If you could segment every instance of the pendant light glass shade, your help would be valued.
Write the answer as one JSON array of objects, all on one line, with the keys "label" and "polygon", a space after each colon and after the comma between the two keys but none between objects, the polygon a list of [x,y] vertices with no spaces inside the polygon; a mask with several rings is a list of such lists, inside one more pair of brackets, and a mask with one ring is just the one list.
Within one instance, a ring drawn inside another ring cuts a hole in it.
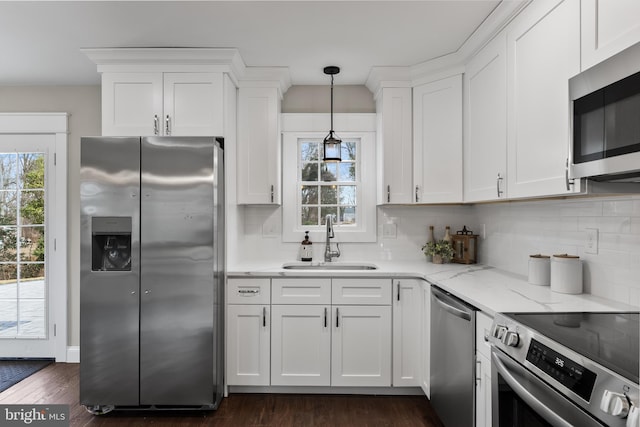
[{"label": "pendant light glass shade", "polygon": [[331,76],[331,128],[328,134],[324,139],[323,144],[323,162],[341,162],[341,139],[335,135],[333,128],[333,75],[340,73],[340,68],[336,66],[328,66],[324,68],[324,73]]}]

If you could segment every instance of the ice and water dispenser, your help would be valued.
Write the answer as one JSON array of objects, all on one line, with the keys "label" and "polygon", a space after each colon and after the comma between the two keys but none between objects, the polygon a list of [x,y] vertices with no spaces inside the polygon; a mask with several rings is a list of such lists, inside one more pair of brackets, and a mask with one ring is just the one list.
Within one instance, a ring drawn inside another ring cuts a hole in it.
[{"label": "ice and water dispenser", "polygon": [[131,251],[132,217],[92,217],[91,221],[92,233],[92,271],[131,271]]}]

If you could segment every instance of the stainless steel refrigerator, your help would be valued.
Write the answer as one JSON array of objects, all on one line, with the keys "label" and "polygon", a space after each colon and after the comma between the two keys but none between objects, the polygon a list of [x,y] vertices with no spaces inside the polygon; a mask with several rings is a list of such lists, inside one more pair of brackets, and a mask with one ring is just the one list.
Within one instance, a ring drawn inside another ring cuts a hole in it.
[{"label": "stainless steel refrigerator", "polygon": [[216,409],[221,400],[223,383],[224,198],[222,139],[210,137],[86,137],[81,140],[80,190],[81,194],[80,365],[80,403],[96,414],[108,412],[115,407]]}]

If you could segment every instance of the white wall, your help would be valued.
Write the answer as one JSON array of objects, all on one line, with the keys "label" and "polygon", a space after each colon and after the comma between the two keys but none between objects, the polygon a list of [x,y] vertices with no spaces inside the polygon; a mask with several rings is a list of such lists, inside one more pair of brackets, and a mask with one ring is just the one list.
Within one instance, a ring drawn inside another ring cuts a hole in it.
[{"label": "white wall", "polygon": [[[640,196],[618,196],[605,198],[584,198],[550,201],[536,201],[481,205],[475,206],[474,213],[477,222],[486,226],[486,239],[481,240],[479,251],[481,262],[518,274],[527,275],[529,255],[539,253],[550,255],[561,253],[579,255],[583,261],[584,286],[585,292],[622,302],[640,306],[640,218]],[[585,254],[586,228],[597,228],[599,232],[599,254]]]},{"label": "white wall", "polygon": [[[377,243],[341,243],[342,256],[339,261],[414,260],[425,259],[420,250],[426,239],[429,224],[436,226],[436,238],[443,236],[445,225],[450,225],[454,233],[465,225],[481,236],[484,224],[485,236],[479,240],[479,262],[527,277],[529,255],[540,253],[550,255],[564,253],[579,255],[584,263],[584,291],[612,300],[640,306],[640,200],[640,196],[618,196],[605,198],[580,198],[561,200],[538,200],[464,206],[398,206],[377,208]],[[262,261],[276,263],[292,262],[298,258],[298,243],[285,243],[281,241],[281,208],[244,206],[238,210],[242,218],[244,240],[240,242],[241,264]],[[599,253],[594,255],[585,253],[586,228],[597,228],[599,232]],[[396,223],[397,233],[395,238],[383,238],[382,227],[388,223]],[[324,242],[314,242],[314,261],[322,261]],[[340,242],[340,234],[337,230],[335,241]]]}]

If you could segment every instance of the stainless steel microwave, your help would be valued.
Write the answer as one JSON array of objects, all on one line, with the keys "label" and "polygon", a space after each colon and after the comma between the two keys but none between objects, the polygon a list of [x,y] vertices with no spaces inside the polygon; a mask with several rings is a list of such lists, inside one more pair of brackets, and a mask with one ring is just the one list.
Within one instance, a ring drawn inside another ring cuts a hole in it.
[{"label": "stainless steel microwave", "polygon": [[627,182],[640,182],[640,42],[602,62],[586,70],[569,80],[571,119],[571,159],[570,178],[589,178],[596,181]]}]

